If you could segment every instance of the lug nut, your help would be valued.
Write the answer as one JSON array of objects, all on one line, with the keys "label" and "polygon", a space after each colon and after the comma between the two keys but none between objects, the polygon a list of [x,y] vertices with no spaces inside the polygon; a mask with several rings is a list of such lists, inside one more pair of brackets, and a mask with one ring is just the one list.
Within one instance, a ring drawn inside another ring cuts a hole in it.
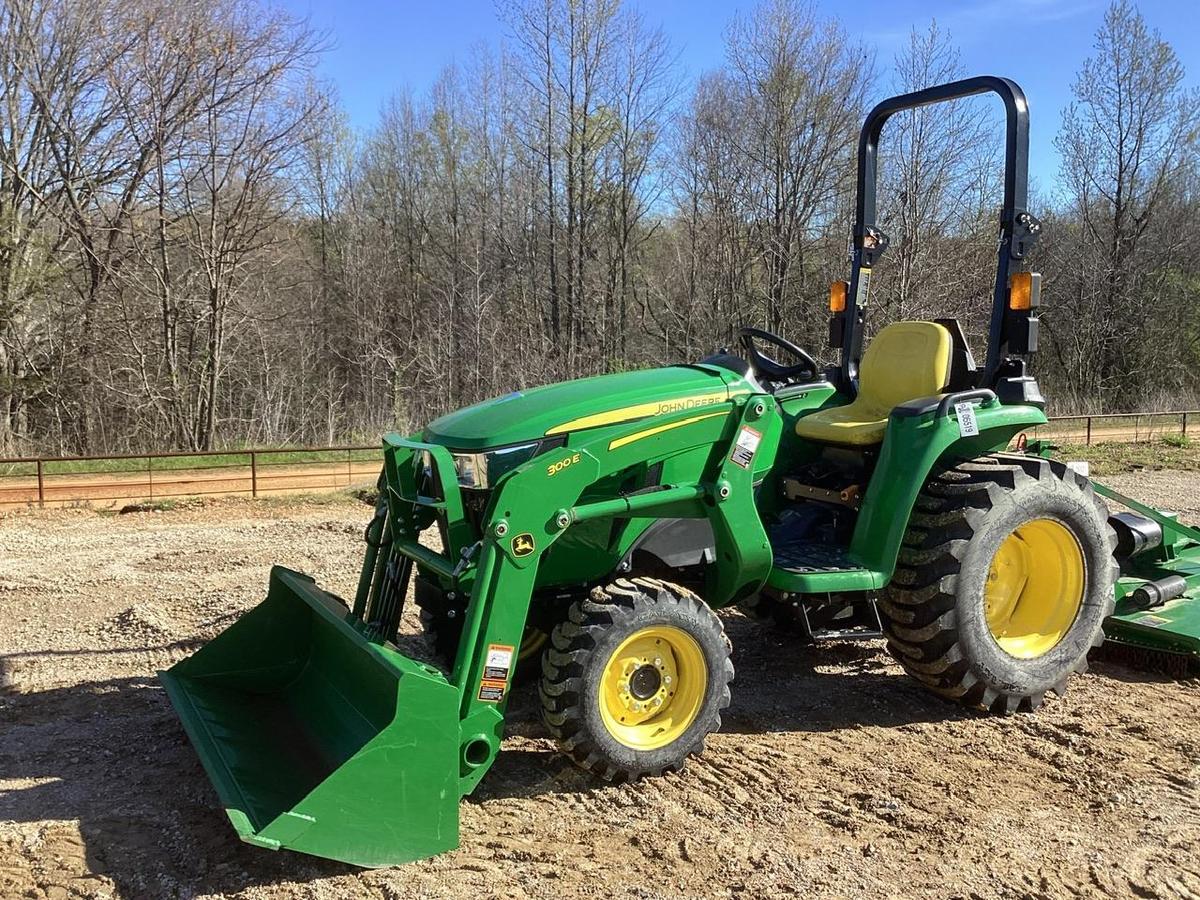
[{"label": "lug nut", "polygon": [[653,705],[656,707],[661,707],[662,703],[662,699],[660,696],[656,696],[653,700]]},{"label": "lug nut", "polygon": [[672,683],[672,677],[668,675],[666,675],[663,680],[664,684],[668,684],[668,685]]},{"label": "lug nut", "polygon": [[663,662],[661,658],[655,658],[654,665],[659,668],[663,668]]}]

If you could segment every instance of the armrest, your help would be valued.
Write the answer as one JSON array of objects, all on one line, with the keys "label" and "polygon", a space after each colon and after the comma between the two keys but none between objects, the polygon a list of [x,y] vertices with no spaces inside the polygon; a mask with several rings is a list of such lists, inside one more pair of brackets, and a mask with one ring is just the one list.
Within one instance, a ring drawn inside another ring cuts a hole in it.
[{"label": "armrest", "polygon": [[975,389],[914,399],[896,406],[890,415],[901,418],[914,417],[934,413],[939,418],[948,414],[953,406],[958,403],[976,400],[987,402],[997,400],[995,392],[989,389]]}]

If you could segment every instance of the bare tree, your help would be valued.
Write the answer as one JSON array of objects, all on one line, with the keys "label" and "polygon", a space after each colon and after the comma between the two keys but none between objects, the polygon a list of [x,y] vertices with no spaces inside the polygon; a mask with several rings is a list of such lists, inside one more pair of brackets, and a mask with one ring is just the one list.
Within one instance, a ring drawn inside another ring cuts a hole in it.
[{"label": "bare tree", "polygon": [[744,201],[755,223],[751,233],[763,260],[763,320],[777,331],[797,312],[796,299],[804,292],[806,256],[813,245],[814,232],[848,188],[847,175],[855,144],[852,138],[861,119],[872,76],[872,59],[865,49],[854,44],[838,22],[820,18],[811,6],[798,0],[766,0],[746,18],[736,19],[729,32],[727,56],[738,95],[742,127],[737,131],[736,148],[750,165]]},{"label": "bare tree", "polygon": [[[512,44],[472,50],[468,64],[447,67],[429,92],[396,94],[371,130],[356,137],[312,70],[323,43],[307,24],[260,0],[12,0],[0,7],[0,449],[105,450],[371,439],[381,430],[410,427],[453,407],[537,383],[700,356],[729,343],[738,324],[762,323],[820,351],[825,337],[824,285],[845,273],[856,133],[874,84],[874,60],[837,21],[799,0],[766,0],[729,24],[725,63],[685,88],[668,40],[624,0],[503,0]],[[1101,390],[1110,405],[1200,387],[1200,325],[1194,297],[1200,274],[1186,243],[1197,210],[1197,100],[1174,53],[1127,4],[1111,8],[1059,134],[1066,195],[1048,210],[1039,263],[1048,271],[1040,376],[1051,394],[1081,403]],[[999,131],[985,105],[973,101],[895,116],[884,133],[880,216],[893,247],[875,282],[876,325],[900,317],[958,314],[980,337],[997,225]],[[935,25],[913,35],[892,62],[888,91],[908,91],[962,74],[951,37]]]},{"label": "bare tree", "polygon": [[[1095,55],[1084,62],[1074,87],[1075,99],[1065,112],[1056,145],[1062,157],[1062,179],[1068,195],[1065,226],[1071,239],[1056,244],[1055,269],[1062,273],[1053,283],[1058,308],[1045,317],[1062,377],[1078,398],[1096,394],[1133,398],[1139,380],[1126,377],[1158,358],[1163,348],[1155,336],[1175,343],[1182,332],[1176,319],[1157,335],[1148,331],[1155,323],[1162,324],[1172,282],[1170,273],[1187,260],[1188,226],[1174,221],[1195,171],[1200,109],[1200,93],[1184,86],[1184,68],[1174,51],[1126,0],[1111,4],[1096,38]],[[1193,303],[1179,313],[1194,321]]]}]

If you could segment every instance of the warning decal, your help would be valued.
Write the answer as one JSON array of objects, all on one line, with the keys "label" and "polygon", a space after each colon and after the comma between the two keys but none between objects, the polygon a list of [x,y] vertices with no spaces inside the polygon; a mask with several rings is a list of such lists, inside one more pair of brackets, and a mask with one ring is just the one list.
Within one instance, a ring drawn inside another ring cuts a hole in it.
[{"label": "warning decal", "polygon": [[479,701],[500,702],[504,697],[510,676],[515,647],[508,645],[492,644],[488,646],[478,696]]},{"label": "warning decal", "polygon": [[730,456],[730,461],[743,468],[749,468],[758,447],[761,442],[762,436],[760,432],[748,426],[742,426]]},{"label": "warning decal", "polygon": [[492,644],[488,648],[483,675],[484,680],[508,681],[514,650],[513,646]]},{"label": "warning decal", "polygon": [[478,697],[479,701],[494,702],[500,702],[504,697],[506,686],[505,682],[493,682],[485,680],[481,682]]}]

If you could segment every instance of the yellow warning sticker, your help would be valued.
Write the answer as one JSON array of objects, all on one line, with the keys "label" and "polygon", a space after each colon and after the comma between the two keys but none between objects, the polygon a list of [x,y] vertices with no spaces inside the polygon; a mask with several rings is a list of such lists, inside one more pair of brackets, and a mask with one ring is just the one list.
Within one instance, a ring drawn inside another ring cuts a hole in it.
[{"label": "yellow warning sticker", "polygon": [[511,673],[515,650],[512,645],[490,644],[487,650],[478,696],[479,701],[499,703],[504,698]]},{"label": "yellow warning sticker", "polygon": [[506,689],[506,682],[482,680],[481,682],[478,694],[478,700],[486,702],[499,702],[503,699]]}]

